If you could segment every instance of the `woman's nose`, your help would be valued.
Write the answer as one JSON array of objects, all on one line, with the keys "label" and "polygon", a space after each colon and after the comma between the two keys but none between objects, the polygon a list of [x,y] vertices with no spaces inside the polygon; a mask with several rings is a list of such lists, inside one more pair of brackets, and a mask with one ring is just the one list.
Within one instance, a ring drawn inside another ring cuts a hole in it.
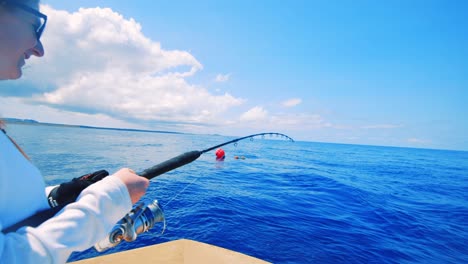
[{"label": "woman's nose", "polygon": [[32,55],[36,55],[34,56],[40,57],[44,56],[44,48],[40,40],[39,41],[38,39],[36,44],[31,50]]}]

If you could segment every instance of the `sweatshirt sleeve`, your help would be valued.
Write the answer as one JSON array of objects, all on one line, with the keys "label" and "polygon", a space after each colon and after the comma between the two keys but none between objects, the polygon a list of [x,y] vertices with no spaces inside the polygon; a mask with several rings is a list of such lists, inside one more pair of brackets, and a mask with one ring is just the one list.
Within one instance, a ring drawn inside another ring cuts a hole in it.
[{"label": "sweatshirt sleeve", "polygon": [[132,204],[127,188],[119,178],[113,176],[109,176],[83,190],[76,202],[68,205],[55,216],[35,228],[29,227],[24,227],[15,232],[0,235],[0,263],[65,263],[73,251],[82,251],[92,246],[107,235],[115,224],[127,213],[131,210]]}]

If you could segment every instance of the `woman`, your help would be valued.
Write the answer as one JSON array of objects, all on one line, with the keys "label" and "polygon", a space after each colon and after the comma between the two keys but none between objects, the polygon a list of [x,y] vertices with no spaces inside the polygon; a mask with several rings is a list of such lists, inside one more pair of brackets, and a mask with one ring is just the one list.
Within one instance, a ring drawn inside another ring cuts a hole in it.
[{"label": "woman", "polygon": [[[145,192],[149,184],[148,180],[137,175],[129,169],[122,169],[113,175],[107,177],[83,190],[75,202],[70,204],[53,217],[35,228],[29,227],[23,227],[14,232],[6,233],[0,233],[0,263],[65,263],[72,252],[85,250],[107,235],[115,223],[131,210],[132,204],[138,201]],[[0,132],[0,231],[17,222],[49,207],[45,192],[45,185],[41,174],[25,157],[6,134]],[[0,0],[0,79],[16,79],[21,77],[22,73],[21,69],[27,59],[33,56],[40,57],[44,55],[44,50],[40,39],[47,17],[38,11],[38,0]]]}]

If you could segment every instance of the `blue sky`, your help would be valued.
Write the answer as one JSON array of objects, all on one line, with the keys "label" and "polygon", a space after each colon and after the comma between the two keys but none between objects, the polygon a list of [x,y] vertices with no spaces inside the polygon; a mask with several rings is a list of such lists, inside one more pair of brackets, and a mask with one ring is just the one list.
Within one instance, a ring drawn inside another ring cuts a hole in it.
[{"label": "blue sky", "polygon": [[[177,71],[183,76],[169,83],[175,85],[180,84],[180,95],[172,94],[168,100],[175,102],[182,97],[192,96],[191,91],[199,91],[193,96],[207,103],[204,107],[197,101],[184,102],[185,108],[168,103],[168,108],[158,117],[158,107],[141,109],[136,107],[138,100],[125,102],[125,108],[135,112],[127,115],[122,109],[118,110],[78,103],[53,90],[62,87],[69,94],[85,75],[88,79],[94,76],[83,74],[78,80],[74,77],[64,82],[39,82],[33,77],[41,61],[35,60],[19,89],[9,89],[9,93],[4,92],[4,106],[9,102],[29,104],[17,112],[0,109],[3,115],[15,115],[19,117],[34,117],[45,122],[50,121],[74,123],[109,126],[128,126],[137,128],[170,129],[189,132],[240,135],[267,130],[277,130],[300,140],[345,143],[468,150],[468,106],[468,19],[466,15],[468,5],[466,1],[193,1],[68,1],[46,0],[42,2],[55,11],[64,10],[71,14],[60,18],[70,22],[79,8],[107,7],[127,21],[132,19],[141,26],[141,35],[178,58],[166,57],[167,65],[147,76],[166,76],[167,72]],[[43,61],[59,63],[55,33],[61,29],[52,25],[43,37],[52,39]],[[59,56],[66,56],[67,67],[83,65],[95,67],[82,59],[72,59],[73,54],[62,52]],[[111,54],[106,60],[124,64],[129,62],[125,58],[120,62]],[[162,92],[154,99],[164,104],[166,96]],[[200,115],[193,115],[187,105],[192,103]],[[110,49],[125,54],[125,49],[113,45]],[[111,37],[96,42],[105,49],[104,41],[112,42]],[[47,53],[57,60],[46,61]],[[133,49],[142,46],[136,40]],[[58,33],[65,38],[72,34]],[[103,73],[99,78],[112,75]],[[99,23],[89,24],[99,28]],[[40,110],[49,114],[39,115]],[[196,72],[189,75],[190,68]],[[151,116],[140,113],[151,112]],[[133,82],[130,76],[128,86]]]}]

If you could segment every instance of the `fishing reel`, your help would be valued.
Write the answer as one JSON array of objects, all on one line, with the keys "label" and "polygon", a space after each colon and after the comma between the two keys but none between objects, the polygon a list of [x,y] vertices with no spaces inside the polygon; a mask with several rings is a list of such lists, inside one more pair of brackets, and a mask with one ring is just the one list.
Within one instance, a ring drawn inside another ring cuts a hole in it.
[{"label": "fishing reel", "polygon": [[163,222],[163,228],[161,234],[164,233],[166,227],[166,223],[163,210],[156,199],[151,203],[147,204],[143,202],[136,204],[130,212],[116,224],[106,238],[95,244],[94,248],[99,252],[102,252],[117,245],[124,240],[128,242],[134,241],[138,235],[147,231],[153,227],[158,222]]}]

